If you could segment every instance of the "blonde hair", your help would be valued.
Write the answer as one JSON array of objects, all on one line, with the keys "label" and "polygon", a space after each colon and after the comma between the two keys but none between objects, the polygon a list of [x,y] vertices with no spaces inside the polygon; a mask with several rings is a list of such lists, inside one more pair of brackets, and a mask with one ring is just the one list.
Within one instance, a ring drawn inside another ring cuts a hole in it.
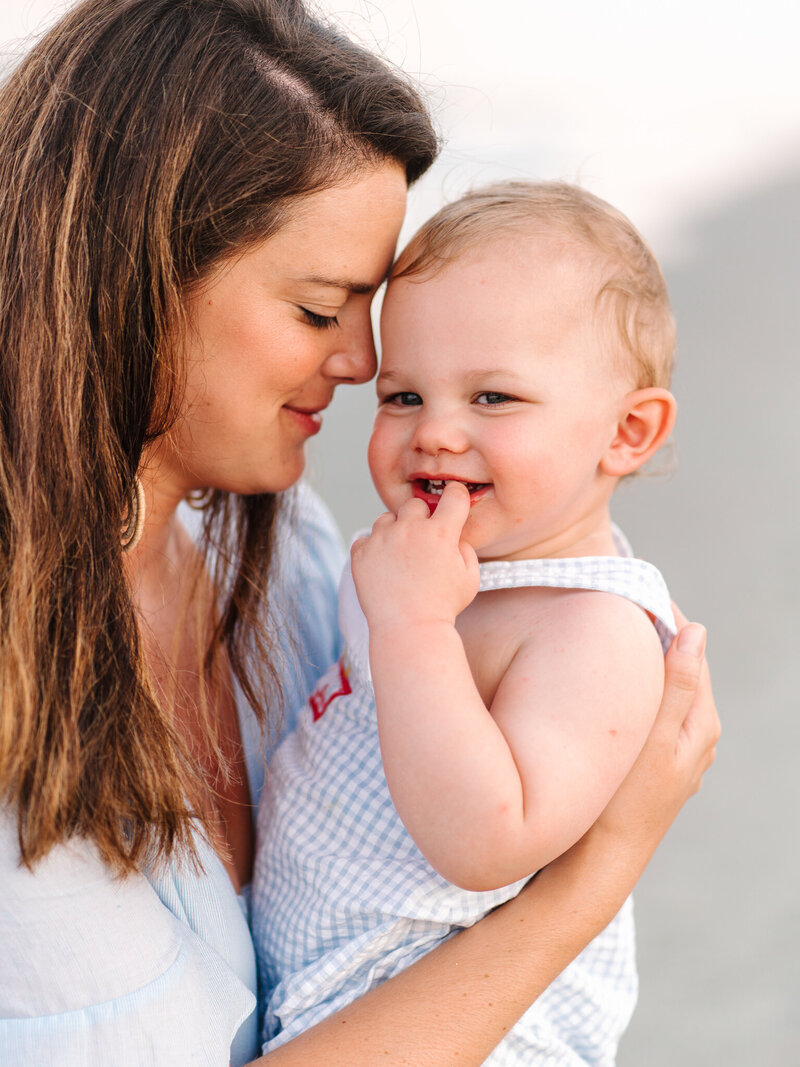
[{"label": "blonde hair", "polygon": [[392,279],[433,276],[454,260],[485,245],[524,231],[559,235],[590,251],[599,261],[599,280],[595,305],[610,336],[616,361],[633,370],[637,388],[652,386],[669,387],[675,344],[675,327],[663,274],[650,248],[629,220],[607,202],[579,187],[565,182],[533,182],[514,180],[493,183],[470,192],[442,208],[417,231],[399,257],[393,269]]}]

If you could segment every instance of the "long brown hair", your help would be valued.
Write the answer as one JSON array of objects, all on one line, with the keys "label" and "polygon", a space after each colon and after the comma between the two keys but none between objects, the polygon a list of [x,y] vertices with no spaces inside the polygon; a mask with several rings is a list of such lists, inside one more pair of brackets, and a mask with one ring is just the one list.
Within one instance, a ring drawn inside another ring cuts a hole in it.
[{"label": "long brown hair", "polygon": [[[366,159],[399,161],[411,182],[431,164],[438,146],[424,103],[402,75],[310,14],[299,0],[84,0],[42,38],[0,89],[0,788],[17,813],[21,859],[30,865],[72,834],[90,838],[116,870],[133,870],[149,852],[167,856],[177,846],[192,847],[186,784],[198,771],[147,683],[136,616],[122,562],[119,533],[145,445],[169,429],[181,400],[181,364],[171,340],[182,321],[182,296],[223,258],[278,230],[293,199],[339,181]],[[276,499],[269,495],[239,499],[216,491],[207,509],[207,529],[215,531],[222,578],[220,619],[206,661],[223,645],[251,706],[261,715],[265,695],[248,670],[248,649],[256,660],[270,650],[261,620]]]}]

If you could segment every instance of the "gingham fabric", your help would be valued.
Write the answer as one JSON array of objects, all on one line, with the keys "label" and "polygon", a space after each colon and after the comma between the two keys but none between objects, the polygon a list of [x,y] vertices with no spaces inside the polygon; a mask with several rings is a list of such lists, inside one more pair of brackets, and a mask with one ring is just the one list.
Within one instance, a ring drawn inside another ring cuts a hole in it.
[{"label": "gingham fabric", "polygon": [[535,559],[511,562],[495,561],[481,564],[480,592],[524,585],[603,591],[623,596],[654,615],[654,624],[665,652],[668,648],[676,631],[669,593],[661,573],[651,564],[641,559],[614,557],[582,557],[578,558]]},{"label": "gingham fabric", "polygon": [[[282,743],[270,764],[258,815],[258,846],[253,895],[253,930],[259,965],[264,1051],[275,1048],[410,964],[458,929],[470,925],[519,891],[525,880],[493,892],[472,893],[450,885],[432,869],[410,838],[392,805],[381,764],[373,695],[368,672],[365,622],[347,569],[340,590],[340,618],[347,651],[323,677],[299,717],[296,730]],[[617,1042],[632,1013],[637,993],[632,902],[628,900],[618,915],[544,993],[485,1062],[493,1067],[522,1064],[607,1067],[614,1064]],[[665,637],[674,627],[668,593],[658,570],[643,561],[611,557],[482,563],[481,590],[536,585],[604,590],[626,596],[656,616]]]}]

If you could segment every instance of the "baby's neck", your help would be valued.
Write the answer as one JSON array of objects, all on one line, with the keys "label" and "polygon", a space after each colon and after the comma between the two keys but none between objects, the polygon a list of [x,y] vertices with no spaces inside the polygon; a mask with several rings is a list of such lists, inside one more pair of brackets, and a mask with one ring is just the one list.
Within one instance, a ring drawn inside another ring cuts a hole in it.
[{"label": "baby's neck", "polygon": [[569,527],[555,533],[517,553],[502,557],[479,557],[482,563],[492,558],[502,558],[510,560],[548,558],[568,558],[592,556],[618,556],[619,552],[614,540],[608,507],[583,518]]},{"label": "baby's neck", "polygon": [[551,551],[547,553],[548,557],[557,558],[591,556],[614,556],[619,554],[612,532],[610,517],[607,513],[604,522],[590,529],[583,531],[576,530],[570,531],[565,531],[563,538],[559,538]]}]

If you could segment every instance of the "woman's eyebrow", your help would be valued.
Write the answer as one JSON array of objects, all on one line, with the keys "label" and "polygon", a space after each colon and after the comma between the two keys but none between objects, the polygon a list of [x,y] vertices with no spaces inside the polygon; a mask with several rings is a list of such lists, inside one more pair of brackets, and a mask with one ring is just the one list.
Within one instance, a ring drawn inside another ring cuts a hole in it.
[{"label": "woman's eyebrow", "polygon": [[325,276],[311,275],[297,279],[300,283],[312,284],[332,288],[342,289],[354,294],[369,294],[374,292],[386,278],[381,278],[378,283],[355,281],[351,279],[333,278]]}]

